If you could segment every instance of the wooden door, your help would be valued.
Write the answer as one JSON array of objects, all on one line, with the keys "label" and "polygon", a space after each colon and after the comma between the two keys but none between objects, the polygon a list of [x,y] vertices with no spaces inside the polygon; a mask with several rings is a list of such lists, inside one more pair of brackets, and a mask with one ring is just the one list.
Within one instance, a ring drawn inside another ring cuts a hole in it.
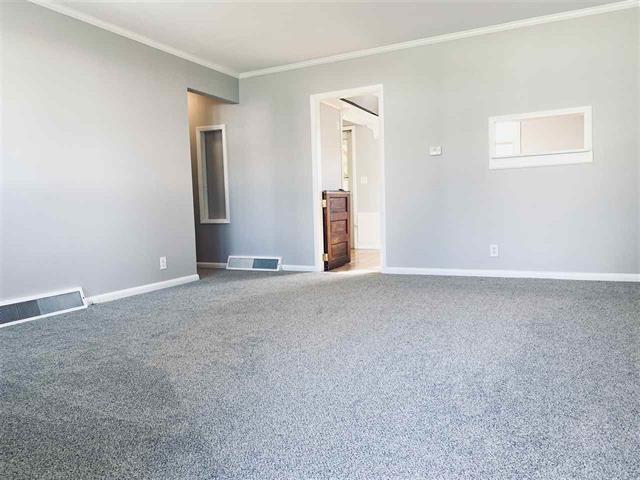
[{"label": "wooden door", "polygon": [[324,259],[324,270],[328,271],[350,262],[351,258],[351,243],[350,239],[351,235],[350,210],[350,193],[343,191],[323,191],[324,249],[325,254]]}]

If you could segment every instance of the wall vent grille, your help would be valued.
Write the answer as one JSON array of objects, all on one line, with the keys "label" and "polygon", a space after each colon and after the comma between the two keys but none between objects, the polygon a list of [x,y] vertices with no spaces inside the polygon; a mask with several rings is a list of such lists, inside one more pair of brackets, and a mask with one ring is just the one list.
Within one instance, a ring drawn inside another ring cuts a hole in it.
[{"label": "wall vent grille", "polygon": [[244,256],[228,256],[227,270],[242,270],[265,271],[276,271],[280,270],[281,264],[281,257]]},{"label": "wall vent grille", "polygon": [[3,327],[36,319],[64,313],[81,309],[88,307],[81,287],[69,290],[44,294],[44,295],[11,300],[0,302],[0,327]]}]

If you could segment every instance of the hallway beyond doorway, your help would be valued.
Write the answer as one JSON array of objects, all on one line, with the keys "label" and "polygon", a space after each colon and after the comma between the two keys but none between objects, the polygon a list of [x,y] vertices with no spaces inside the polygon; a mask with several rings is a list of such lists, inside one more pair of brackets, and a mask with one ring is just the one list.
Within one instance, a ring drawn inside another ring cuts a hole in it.
[{"label": "hallway beyond doorway", "polygon": [[381,264],[380,257],[380,251],[371,249],[351,249],[351,261],[343,266],[334,269],[329,272],[374,271],[380,271]]}]

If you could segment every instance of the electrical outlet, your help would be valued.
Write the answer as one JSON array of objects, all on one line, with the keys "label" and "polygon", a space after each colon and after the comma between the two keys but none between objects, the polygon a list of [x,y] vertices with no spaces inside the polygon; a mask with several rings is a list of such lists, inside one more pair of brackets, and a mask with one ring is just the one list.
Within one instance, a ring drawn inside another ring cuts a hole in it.
[{"label": "electrical outlet", "polygon": [[167,258],[163,256],[164,257],[160,257],[160,269],[162,270],[167,269]]},{"label": "electrical outlet", "polygon": [[440,146],[429,146],[429,155],[432,156],[438,156],[442,155],[442,147]]},{"label": "electrical outlet", "polygon": [[496,244],[491,244],[489,247],[489,256],[492,257],[498,257],[499,255],[499,246]]}]

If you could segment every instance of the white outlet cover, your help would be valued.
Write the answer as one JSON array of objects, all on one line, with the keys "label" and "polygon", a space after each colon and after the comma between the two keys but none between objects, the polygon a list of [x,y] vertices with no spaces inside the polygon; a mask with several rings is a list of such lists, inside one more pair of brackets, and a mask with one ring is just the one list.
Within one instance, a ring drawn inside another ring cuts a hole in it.
[{"label": "white outlet cover", "polygon": [[361,177],[360,178],[360,183],[363,184],[368,184],[368,178],[367,176],[363,176]]},{"label": "white outlet cover", "polygon": [[442,147],[440,146],[430,146],[429,149],[429,155],[432,156],[438,156],[442,154]]},{"label": "white outlet cover", "polygon": [[498,257],[499,255],[499,246],[496,244],[491,244],[489,247],[489,256],[492,257]]},{"label": "white outlet cover", "polygon": [[166,257],[160,257],[160,269],[163,270],[167,268],[167,261]]}]

